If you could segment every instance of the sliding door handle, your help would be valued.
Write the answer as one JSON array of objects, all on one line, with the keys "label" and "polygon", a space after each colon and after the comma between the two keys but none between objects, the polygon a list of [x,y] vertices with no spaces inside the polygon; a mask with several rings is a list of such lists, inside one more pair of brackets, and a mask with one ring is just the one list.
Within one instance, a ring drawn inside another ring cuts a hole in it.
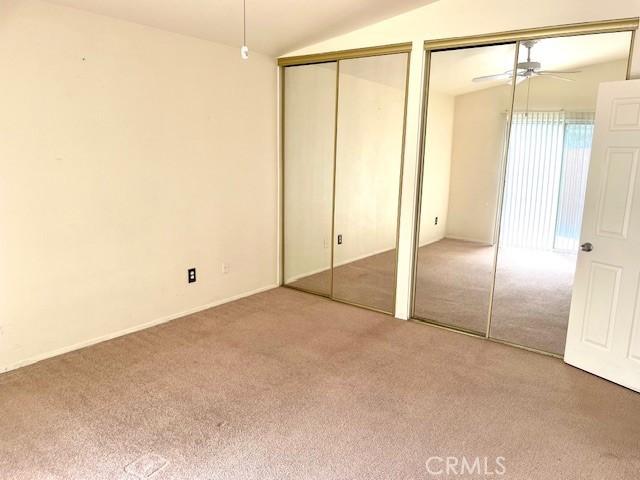
[{"label": "sliding door handle", "polygon": [[588,242],[585,243],[581,245],[581,250],[585,252],[590,252],[593,250],[593,246],[592,243]]}]

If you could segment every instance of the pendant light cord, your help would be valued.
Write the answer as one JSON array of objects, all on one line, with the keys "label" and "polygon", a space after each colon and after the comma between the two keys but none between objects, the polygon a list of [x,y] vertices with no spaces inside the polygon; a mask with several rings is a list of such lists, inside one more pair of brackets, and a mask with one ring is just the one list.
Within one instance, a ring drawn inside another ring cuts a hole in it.
[{"label": "pendant light cord", "polygon": [[243,46],[246,46],[246,0],[243,0]]}]

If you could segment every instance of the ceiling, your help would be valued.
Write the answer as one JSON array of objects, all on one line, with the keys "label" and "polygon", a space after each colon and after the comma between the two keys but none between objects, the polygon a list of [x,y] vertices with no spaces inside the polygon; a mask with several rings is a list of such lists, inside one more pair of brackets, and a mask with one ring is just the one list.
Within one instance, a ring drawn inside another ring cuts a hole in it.
[{"label": "ceiling", "polygon": [[[493,81],[478,83],[471,82],[473,77],[502,73],[513,69],[515,44],[462,49],[442,52],[435,52],[432,56],[430,89],[452,95],[458,95],[493,87],[507,83],[503,81]],[[543,70],[569,70],[628,58],[631,37],[629,32],[622,32],[541,39],[532,47],[531,60],[541,62]],[[520,46],[519,61],[526,61],[526,48]],[[572,75],[563,75],[570,78]]]},{"label": "ceiling", "polygon": [[[247,16],[247,42],[250,50],[273,56],[278,56],[298,48],[324,40],[431,3],[437,0],[246,0]],[[52,3],[68,6],[145,25],[239,47],[242,43],[242,0],[48,0]]]}]

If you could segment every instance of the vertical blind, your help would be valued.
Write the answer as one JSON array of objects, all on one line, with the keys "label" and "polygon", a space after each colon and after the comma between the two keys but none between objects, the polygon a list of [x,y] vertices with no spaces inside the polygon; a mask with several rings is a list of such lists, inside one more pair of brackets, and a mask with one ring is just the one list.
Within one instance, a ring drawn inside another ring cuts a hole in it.
[{"label": "vertical blind", "polygon": [[582,217],[593,130],[594,113],[542,112],[517,113],[513,115],[508,153],[501,225],[501,244],[505,246],[549,250],[577,251]]},{"label": "vertical blind", "polygon": [[577,251],[579,247],[579,242],[586,190],[588,171],[594,127],[594,114],[584,114],[579,119],[574,115],[565,126],[563,159],[554,244],[555,249],[567,251]]}]

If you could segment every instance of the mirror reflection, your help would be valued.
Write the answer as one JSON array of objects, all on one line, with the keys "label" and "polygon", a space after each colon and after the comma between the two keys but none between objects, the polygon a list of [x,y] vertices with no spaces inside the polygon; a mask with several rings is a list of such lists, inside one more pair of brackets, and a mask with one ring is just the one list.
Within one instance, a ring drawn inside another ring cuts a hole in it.
[{"label": "mirror reflection", "polygon": [[397,221],[398,215],[408,54],[393,54],[340,61],[339,75],[338,123],[336,149],[336,165],[334,275],[333,296],[338,299],[392,313],[394,308]]},{"label": "mirror reflection", "polygon": [[484,335],[487,328],[496,244],[496,221],[508,115],[512,97],[512,89],[508,83],[515,59],[515,43],[435,52],[431,54],[419,231],[415,276],[414,316],[423,319]]},{"label": "mirror reflection", "polygon": [[326,295],[331,294],[331,253],[335,118],[337,62],[287,67],[284,71],[284,94],[286,100],[284,104],[284,197],[283,201],[284,231],[284,283],[310,292]]},{"label": "mirror reflection", "polygon": [[541,39],[520,42],[518,73],[505,177],[490,337],[561,355],[564,350],[576,261],[578,252],[598,86],[602,82],[625,79],[631,37],[629,32]]},{"label": "mirror reflection", "polygon": [[396,247],[408,61],[408,53],[399,53],[284,68],[284,283],[295,288],[393,314],[395,303]]}]

